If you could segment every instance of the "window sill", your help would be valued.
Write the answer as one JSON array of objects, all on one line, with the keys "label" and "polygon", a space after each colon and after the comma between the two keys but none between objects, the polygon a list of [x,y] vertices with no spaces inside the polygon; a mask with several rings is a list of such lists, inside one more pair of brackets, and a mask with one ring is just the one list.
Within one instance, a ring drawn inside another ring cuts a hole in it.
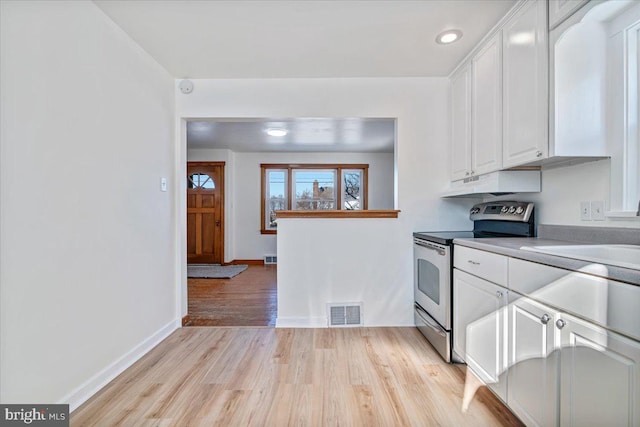
[{"label": "window sill", "polygon": [[605,213],[605,217],[607,218],[614,219],[637,220],[639,220],[640,218],[635,211],[609,211]]},{"label": "window sill", "polygon": [[398,210],[281,210],[276,212],[276,219],[289,218],[337,218],[341,219],[348,218],[397,218],[400,211]]}]

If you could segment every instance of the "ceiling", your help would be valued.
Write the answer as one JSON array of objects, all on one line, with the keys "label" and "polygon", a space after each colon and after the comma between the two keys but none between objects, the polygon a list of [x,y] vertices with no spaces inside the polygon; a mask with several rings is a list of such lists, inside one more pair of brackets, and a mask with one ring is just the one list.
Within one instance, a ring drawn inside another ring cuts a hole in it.
[{"label": "ceiling", "polygon": [[[446,76],[508,10],[515,0],[327,1],[303,0],[278,1],[108,0],[93,0],[107,15],[176,78],[297,78]],[[338,119],[304,118],[277,120],[266,118],[248,119],[215,119],[187,123],[187,145],[189,149],[220,148],[249,152],[272,151],[298,151],[393,152],[396,122],[392,119]],[[447,29],[461,29],[463,38],[450,46],[435,43],[436,35]],[[270,137],[265,132],[266,127],[284,127],[290,132],[284,137]]]},{"label": "ceiling", "polygon": [[[187,123],[187,143],[189,149],[221,148],[239,152],[267,152],[272,151],[303,152],[393,152],[395,137],[395,120],[386,118],[375,119],[349,118],[342,119],[328,118],[300,118],[277,120],[257,119],[218,119],[191,121]],[[270,128],[286,129],[289,133],[282,137],[269,136],[265,131]]]},{"label": "ceiling", "polygon": [[[101,0],[94,0],[97,5],[176,78],[277,78],[446,76],[454,67],[507,11],[514,4],[515,0],[341,1],[321,1],[307,0],[285,1]],[[438,33],[450,28],[461,29],[464,34],[460,41],[450,45],[435,44],[435,38]]]}]

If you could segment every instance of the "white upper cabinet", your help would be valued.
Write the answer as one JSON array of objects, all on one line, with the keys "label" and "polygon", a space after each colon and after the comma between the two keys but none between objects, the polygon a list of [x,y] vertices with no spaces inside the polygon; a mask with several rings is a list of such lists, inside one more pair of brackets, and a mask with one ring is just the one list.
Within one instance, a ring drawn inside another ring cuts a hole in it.
[{"label": "white upper cabinet", "polygon": [[472,59],[472,114],[471,159],[472,167],[471,174],[478,175],[499,170],[502,166],[502,77],[501,30],[487,42],[484,46]]},{"label": "white upper cabinet", "polygon": [[453,181],[476,175],[492,172],[500,169],[502,165],[501,66],[501,32],[498,32],[466,63],[451,76],[452,123],[451,134],[452,139],[451,158],[451,180]]},{"label": "white upper cabinet", "polygon": [[471,73],[470,66],[467,64],[461,68],[451,78],[451,110],[452,114],[451,127],[451,180],[456,180],[464,178],[470,175],[471,167]]},{"label": "white upper cabinet", "polygon": [[548,81],[547,0],[525,0],[518,4],[476,48],[451,77],[452,119],[451,180],[455,181],[537,161],[548,156]]},{"label": "white upper cabinet", "polygon": [[549,0],[549,28],[553,29],[565,19],[587,2],[589,0]]},{"label": "white upper cabinet", "polygon": [[528,1],[506,23],[503,28],[503,118],[504,122],[503,145],[503,167],[507,168],[532,162],[548,156],[548,77],[547,16],[546,1]]}]

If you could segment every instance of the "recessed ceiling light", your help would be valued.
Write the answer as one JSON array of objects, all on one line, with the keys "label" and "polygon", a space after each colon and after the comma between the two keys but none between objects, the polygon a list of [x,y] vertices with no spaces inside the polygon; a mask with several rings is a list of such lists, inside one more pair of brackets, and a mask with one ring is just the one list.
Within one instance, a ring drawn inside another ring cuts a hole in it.
[{"label": "recessed ceiling light", "polygon": [[462,37],[462,31],[458,30],[446,30],[437,35],[436,40],[437,43],[442,44],[449,44],[454,42],[458,40]]},{"label": "recessed ceiling light", "polygon": [[269,136],[280,137],[287,135],[288,131],[286,129],[278,128],[270,128],[266,130],[266,132]]}]

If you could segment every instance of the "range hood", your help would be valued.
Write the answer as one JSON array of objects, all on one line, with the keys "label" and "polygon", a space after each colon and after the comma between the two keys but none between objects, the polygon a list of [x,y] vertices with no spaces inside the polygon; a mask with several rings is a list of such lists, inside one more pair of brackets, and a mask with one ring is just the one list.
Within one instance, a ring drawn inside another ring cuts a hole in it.
[{"label": "range hood", "polygon": [[517,170],[513,171],[498,171],[453,182],[447,187],[441,197],[470,197],[481,198],[488,195],[496,195],[516,193],[535,192],[541,192],[541,174],[539,170]]}]

